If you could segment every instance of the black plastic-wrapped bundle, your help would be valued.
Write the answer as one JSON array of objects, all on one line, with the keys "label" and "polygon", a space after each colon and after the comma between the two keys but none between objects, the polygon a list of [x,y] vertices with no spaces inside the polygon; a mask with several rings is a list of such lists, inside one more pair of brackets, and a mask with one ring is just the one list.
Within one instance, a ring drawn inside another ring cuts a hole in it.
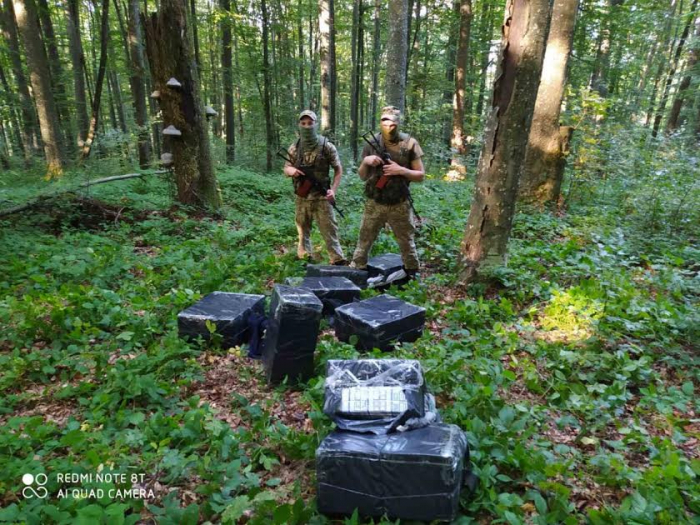
[{"label": "black plastic-wrapped bundle", "polygon": [[305,277],[303,278],[291,278],[287,279],[287,284],[295,287],[302,288],[312,291],[323,303],[324,307],[324,314],[329,315],[333,313],[337,307],[359,300],[361,289],[348,279],[343,277]]},{"label": "black plastic-wrapped bundle", "polygon": [[400,255],[388,253],[373,257],[368,260],[367,268],[370,278],[381,276],[385,278],[389,277],[393,273],[403,268],[403,262]]},{"label": "black plastic-wrapped bundle", "polygon": [[345,277],[362,289],[367,288],[368,271],[354,268],[346,266],[328,265],[307,265],[306,270],[307,270],[306,277]]},{"label": "black plastic-wrapped bundle", "polygon": [[223,344],[226,348],[241,345],[248,341],[250,333],[248,320],[252,312],[264,316],[264,303],[265,297],[261,295],[221,292],[217,291],[209,294],[193,305],[178,314],[178,331],[180,338],[195,339],[200,336],[205,340],[210,340],[210,332],[206,325],[207,321],[215,324],[215,332],[223,337]]},{"label": "black plastic-wrapped bundle", "polygon": [[360,350],[370,350],[374,347],[384,351],[390,350],[396,342],[412,342],[418,339],[422,334],[425,322],[425,309],[406,302],[387,294],[383,294],[372,298],[339,307],[335,313],[336,317],[334,325],[336,335],[338,339],[344,342],[349,342],[352,335],[357,336],[356,347]]},{"label": "black plastic-wrapped bundle", "polygon": [[313,362],[323,305],[312,291],[283,285],[276,285],[273,291],[263,353],[263,361],[268,382],[277,383],[287,377],[291,383],[308,380],[313,374],[314,369]]},{"label": "black plastic-wrapped bundle", "polygon": [[316,452],[318,491],[317,506],[322,513],[332,515],[350,515],[357,509],[362,516],[380,517],[385,514],[392,518],[428,521],[454,519],[459,509],[459,497],[463,485],[465,465],[469,465],[469,452],[466,436],[456,425],[436,424],[415,430],[384,435],[376,435],[342,431],[334,431],[323,440]]},{"label": "black plastic-wrapped bundle", "polygon": [[330,417],[340,429],[379,434],[390,433],[408,422],[425,417],[426,391],[421,364],[416,360],[394,359],[366,359],[362,360],[328,360],[325,384],[325,398],[323,412]]}]

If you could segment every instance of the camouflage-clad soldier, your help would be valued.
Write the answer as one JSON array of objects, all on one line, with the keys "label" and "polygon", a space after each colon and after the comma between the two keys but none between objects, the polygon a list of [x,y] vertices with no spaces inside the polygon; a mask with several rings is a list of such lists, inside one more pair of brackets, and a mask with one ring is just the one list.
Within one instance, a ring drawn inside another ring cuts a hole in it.
[{"label": "camouflage-clad soldier", "polygon": [[[342,265],[347,263],[338,239],[338,228],[331,202],[334,198],[342,177],[342,166],[335,146],[324,137],[318,135],[317,116],[313,111],[305,110],[299,115],[299,139],[288,148],[289,161],[285,162],[284,174],[289,177],[293,177],[295,190],[299,189],[305,175],[300,168],[305,167],[309,176],[313,178],[313,184],[309,193],[304,197],[296,195],[295,212],[295,221],[298,232],[297,256],[302,259],[312,254],[312,250],[310,234],[313,222],[317,222],[321,234],[325,242],[331,264]],[[334,177],[331,185],[329,174],[330,166],[334,171]]]},{"label": "camouflage-clad soldier", "polygon": [[[391,159],[388,164],[383,164],[383,160],[372,147],[366,145],[362,153],[362,162],[358,171],[360,178],[365,181],[365,194],[367,198],[363,215],[359,238],[351,266],[362,269],[366,268],[369,252],[381,229],[387,223],[391,228],[398,243],[406,272],[410,279],[415,277],[419,267],[417,252],[414,240],[415,228],[415,219],[408,199],[409,193],[408,185],[412,182],[422,182],[426,176],[422,160],[423,152],[417,141],[405,133],[399,131],[401,112],[391,105],[382,109],[381,122],[381,133],[374,135],[380,150],[386,151]],[[377,188],[377,182],[383,174],[389,180],[383,188]]]}]

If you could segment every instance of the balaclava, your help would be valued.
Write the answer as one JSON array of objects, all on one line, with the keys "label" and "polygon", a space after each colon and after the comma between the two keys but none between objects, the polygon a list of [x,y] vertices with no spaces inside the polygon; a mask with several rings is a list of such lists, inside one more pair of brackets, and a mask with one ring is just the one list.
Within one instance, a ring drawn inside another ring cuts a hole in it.
[{"label": "balaclava", "polygon": [[305,110],[299,115],[299,120],[304,117],[308,117],[312,119],[314,123],[312,127],[305,127],[299,124],[299,131],[301,143],[304,151],[308,152],[313,150],[317,147],[319,139],[318,132],[317,116],[312,110]]},{"label": "balaclava", "polygon": [[399,141],[399,130],[401,117],[401,113],[399,109],[393,106],[387,106],[382,109],[381,116],[381,120],[389,120],[396,124],[396,126],[392,131],[388,131],[381,125],[381,130],[382,136],[385,143],[395,143]]}]

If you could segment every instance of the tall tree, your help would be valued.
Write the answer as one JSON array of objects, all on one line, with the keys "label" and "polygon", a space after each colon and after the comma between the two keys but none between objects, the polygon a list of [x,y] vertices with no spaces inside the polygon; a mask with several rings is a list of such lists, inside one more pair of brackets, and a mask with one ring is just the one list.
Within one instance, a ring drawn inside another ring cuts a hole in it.
[{"label": "tall tree", "polygon": [[3,0],[3,8],[0,14],[0,21],[4,38],[8,45],[13,74],[19,95],[23,126],[21,127],[22,141],[25,146],[26,161],[31,162],[31,153],[40,149],[37,117],[32,99],[29,90],[29,85],[25,75],[21,57],[20,47],[13,4],[13,0]]},{"label": "tall tree", "polygon": [[306,108],[306,102],[304,84],[305,86],[304,66],[305,60],[303,30],[303,0],[299,0],[298,3],[297,26],[298,74],[298,85],[299,101],[298,108]]},{"label": "tall tree", "polygon": [[263,99],[266,129],[266,167],[267,171],[272,171],[272,153],[274,140],[273,123],[271,104],[271,80],[269,54],[269,19],[267,7],[267,0],[261,0],[262,20],[263,58],[262,71],[263,69]]},{"label": "tall tree", "polygon": [[48,61],[41,37],[37,30],[38,22],[36,7],[34,0],[14,0],[14,10],[18,29],[25,45],[30,74],[30,78],[40,124],[40,128],[47,164],[47,178],[60,176],[63,172],[64,162],[61,132],[59,127],[57,110],[53,94],[50,85],[50,77]]},{"label": "tall tree", "polygon": [[696,67],[699,61],[700,53],[700,16],[695,21],[695,29],[694,33],[695,47],[691,48],[690,53],[686,67],[686,73],[680,84],[673,104],[669,113],[666,129],[667,134],[672,132],[678,128],[681,109],[693,76],[696,72]]},{"label": "tall tree", "polygon": [[225,123],[226,147],[226,159],[227,163],[233,163],[235,159],[235,114],[233,90],[232,51],[231,22],[230,0],[220,0],[220,5],[223,12],[223,16],[221,24],[222,28],[222,56],[221,61],[223,82]]},{"label": "tall tree", "polygon": [[379,71],[380,67],[380,54],[381,46],[380,42],[381,34],[381,0],[375,0],[374,9],[372,48],[372,75],[371,92],[370,115],[370,128],[376,129],[376,123],[378,108]]},{"label": "tall tree", "polygon": [[[210,150],[209,137],[205,116],[204,104],[201,97],[197,68],[193,51],[193,35],[186,0],[161,0],[161,8],[143,24],[149,65],[154,88],[160,92],[160,102],[164,123],[180,132],[171,142],[174,175],[177,188],[177,199],[182,203],[200,207],[220,208],[221,200]],[[179,85],[167,85],[171,78],[175,78]]]},{"label": "tall tree", "polygon": [[80,29],[79,3],[78,0],[67,0],[67,23],[71,60],[73,67],[74,95],[75,99],[75,109],[77,117],[78,127],[78,146],[82,147],[87,137],[89,122],[87,110],[88,106],[86,92],[84,72],[85,66],[85,58],[83,50]]},{"label": "tall tree", "polygon": [[451,145],[453,149],[458,155],[462,155],[466,153],[466,137],[464,129],[465,99],[466,77],[467,62],[469,55],[469,40],[472,15],[472,9],[471,0],[461,0],[459,10],[460,14],[459,33],[455,72],[455,87],[453,103],[453,117],[452,126]]},{"label": "tall tree", "polygon": [[332,83],[334,63],[333,62],[333,54],[331,50],[331,38],[333,31],[332,5],[335,0],[319,0],[319,22],[320,44],[321,80],[321,130],[325,133],[333,133],[334,124],[332,110]]},{"label": "tall tree", "polygon": [[359,97],[361,88],[361,83],[360,70],[362,41],[364,36],[362,28],[363,20],[363,4],[362,0],[354,0],[353,11],[352,36],[352,60],[351,91],[350,138],[353,160],[357,160],[358,144]]},{"label": "tall tree", "polygon": [[81,162],[85,160],[90,154],[91,150],[97,131],[97,127],[99,119],[102,89],[106,72],[108,56],[109,32],[109,0],[103,0],[101,12],[101,28],[100,32],[101,38],[101,44],[100,57],[92,104],[91,118],[87,137],[83,146],[80,157]]},{"label": "tall tree", "polygon": [[502,264],[506,257],[507,245],[511,230],[518,187],[518,176],[525,153],[532,115],[539,85],[549,14],[549,0],[509,0],[506,7],[506,17],[502,29],[502,43],[491,105],[491,111],[486,124],[484,141],[477,171],[474,196],[461,249],[463,257],[462,279],[466,282],[472,281],[481,266]]},{"label": "tall tree", "polygon": [[673,58],[671,62],[659,107],[654,122],[652,132],[652,137],[656,137],[660,128],[661,123],[672,84],[682,53],[686,41],[688,37],[695,17],[698,0],[693,0],[693,2],[685,24]]},{"label": "tall tree", "polygon": [[607,96],[609,90],[608,81],[611,43],[613,40],[618,8],[621,6],[624,0],[607,0],[608,6],[608,10],[602,18],[594,70],[591,77],[590,84],[601,96]]},{"label": "tall tree", "polygon": [[566,81],[567,66],[573,39],[576,14],[578,9],[578,0],[554,0],[552,18],[543,65],[542,76],[539,87],[530,132],[527,150],[520,181],[520,195],[523,199],[545,204],[557,201],[559,197],[570,137],[573,128],[569,126],[560,126],[559,122],[562,102]]},{"label": "tall tree", "polygon": [[405,98],[407,42],[407,25],[408,7],[407,0],[389,0],[388,4],[389,28],[389,34],[387,43],[386,76],[386,100],[388,104],[395,106],[403,112],[405,108]]},{"label": "tall tree", "polygon": [[145,75],[145,68],[143,50],[143,31],[141,25],[138,0],[129,0],[128,32],[129,36],[129,54],[131,66],[130,71],[130,81],[136,125],[138,126],[138,141],[139,165],[143,169],[149,165],[151,152],[148,128],[148,113],[146,104]]}]

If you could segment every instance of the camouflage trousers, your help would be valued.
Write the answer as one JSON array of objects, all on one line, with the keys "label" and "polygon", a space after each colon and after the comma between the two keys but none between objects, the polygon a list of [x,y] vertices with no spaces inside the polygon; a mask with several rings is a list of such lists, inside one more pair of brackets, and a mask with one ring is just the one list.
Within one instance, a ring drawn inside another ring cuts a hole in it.
[{"label": "camouflage trousers", "polygon": [[338,227],[333,208],[325,198],[319,199],[307,199],[297,196],[295,207],[295,221],[298,233],[297,255],[300,259],[312,253],[311,236],[311,230],[314,220],[318,225],[321,235],[324,239],[331,264],[345,259],[338,238]]},{"label": "camouflage trousers", "polygon": [[367,199],[362,219],[358,244],[353,256],[352,266],[363,269],[367,266],[368,254],[383,226],[388,223],[398,243],[405,269],[410,270],[419,270],[419,264],[417,252],[414,240],[415,228],[412,210],[408,201],[393,205],[382,205],[371,199]]}]

